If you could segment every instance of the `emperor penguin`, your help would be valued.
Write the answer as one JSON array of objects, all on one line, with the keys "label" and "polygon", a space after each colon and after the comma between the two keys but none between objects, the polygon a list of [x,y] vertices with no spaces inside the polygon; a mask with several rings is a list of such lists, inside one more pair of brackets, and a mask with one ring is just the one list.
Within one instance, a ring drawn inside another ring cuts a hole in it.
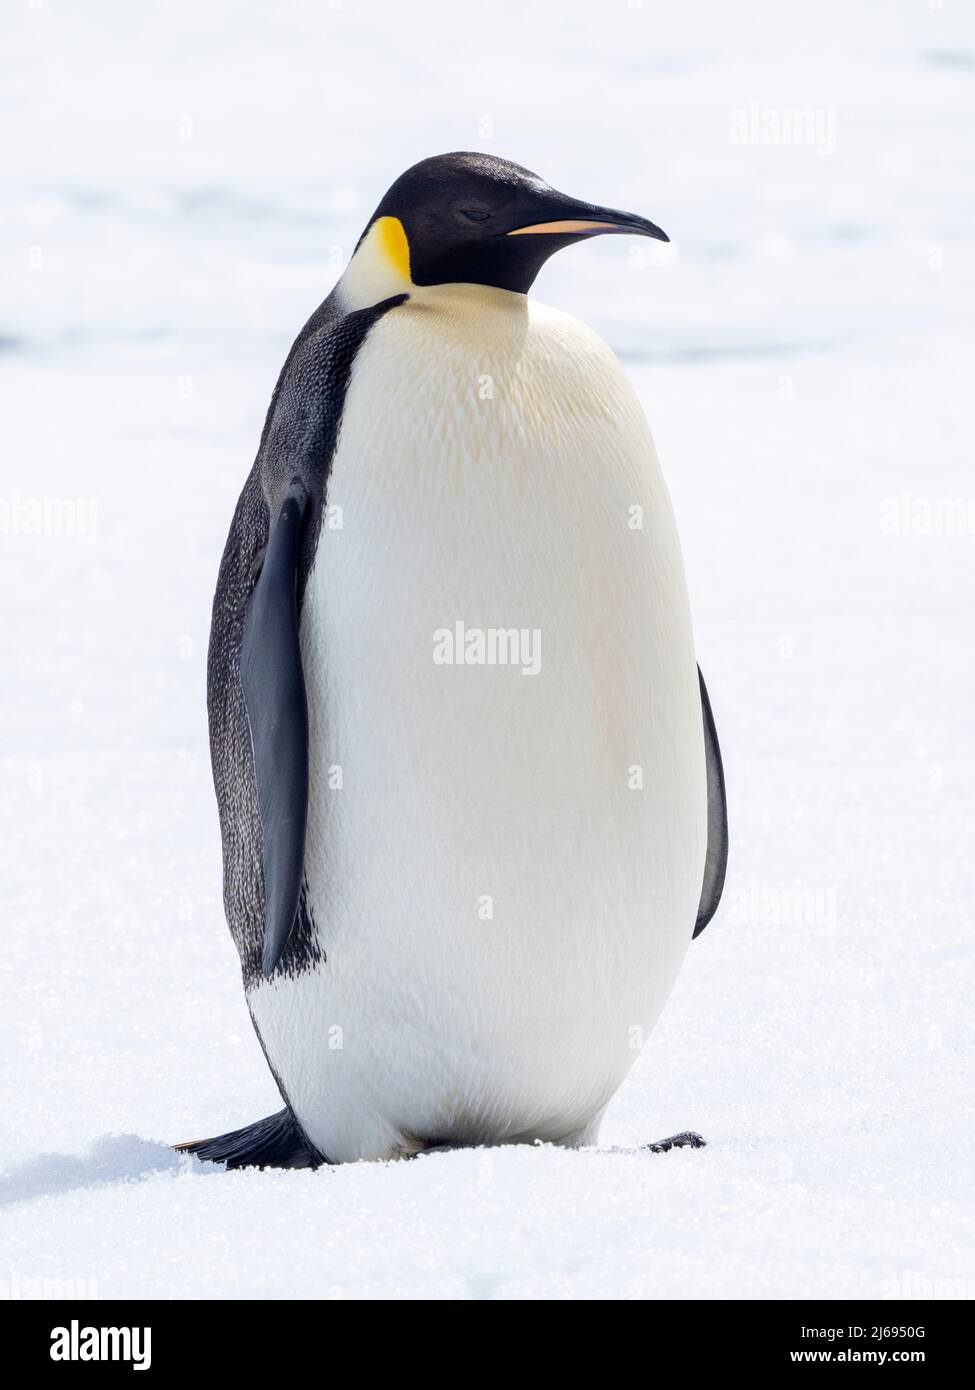
[{"label": "emperor penguin", "polygon": [[[724,778],[712,712],[696,659],[683,562],[672,508],[643,410],[612,349],[584,324],[527,296],[552,252],[601,234],[669,238],[646,218],[567,197],[522,166],[480,153],[453,153],[423,160],[398,177],[378,205],[337,285],[300,331],[280,373],[219,568],[208,660],[208,724],[223,847],[224,902],[254,1026],[284,1103],[281,1112],[228,1135],[180,1146],[229,1166],[301,1167],[406,1157],[441,1148],[539,1142],[578,1148],[596,1143],[601,1118],[661,1012],[689,944],[716,912],[728,857]],[[703,1142],[689,1133],[648,1148]]]}]

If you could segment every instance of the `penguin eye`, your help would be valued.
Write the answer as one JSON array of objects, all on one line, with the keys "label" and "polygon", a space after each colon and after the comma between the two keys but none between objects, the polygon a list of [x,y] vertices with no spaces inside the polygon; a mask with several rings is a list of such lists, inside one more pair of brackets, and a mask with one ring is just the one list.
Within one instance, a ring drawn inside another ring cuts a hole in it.
[{"label": "penguin eye", "polygon": [[464,208],[460,210],[462,216],[466,219],[472,222],[481,222],[489,219],[491,215],[489,211],[480,209],[470,209]]}]

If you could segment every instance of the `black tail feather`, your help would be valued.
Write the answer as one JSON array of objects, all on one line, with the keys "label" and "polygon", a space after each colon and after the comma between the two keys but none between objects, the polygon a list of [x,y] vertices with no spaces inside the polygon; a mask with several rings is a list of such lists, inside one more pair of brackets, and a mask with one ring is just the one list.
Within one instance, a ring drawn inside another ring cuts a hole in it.
[{"label": "black tail feather", "polygon": [[209,1139],[178,1144],[173,1147],[205,1160],[224,1163],[228,1169],[249,1167],[270,1168],[317,1168],[327,1161],[310,1143],[288,1108],[240,1129]]}]

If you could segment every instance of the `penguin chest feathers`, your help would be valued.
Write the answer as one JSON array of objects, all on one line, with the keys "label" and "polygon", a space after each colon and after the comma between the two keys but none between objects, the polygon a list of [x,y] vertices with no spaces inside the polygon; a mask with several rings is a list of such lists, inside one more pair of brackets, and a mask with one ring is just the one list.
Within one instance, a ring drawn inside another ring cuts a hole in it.
[{"label": "penguin chest feathers", "polygon": [[307,900],[325,960],[300,976],[261,982],[248,999],[274,1071],[309,1138],[332,1159],[385,1157],[433,1142],[491,1143],[523,1137],[575,1143],[589,1137],[662,1007],[691,937],[702,879],[707,818],[700,704],[683,568],[671,508],[643,413],[612,351],[584,325],[518,295],[473,285],[422,289],[375,324],[354,362],[328,487],[327,514],[304,597],[301,636],[311,729],[310,799],[305,861]]}]

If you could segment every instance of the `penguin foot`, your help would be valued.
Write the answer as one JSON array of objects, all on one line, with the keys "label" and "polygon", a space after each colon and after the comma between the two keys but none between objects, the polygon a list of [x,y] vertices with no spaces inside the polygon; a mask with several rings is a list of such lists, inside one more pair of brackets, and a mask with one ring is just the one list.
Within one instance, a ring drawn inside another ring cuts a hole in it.
[{"label": "penguin foot", "polygon": [[697,1132],[685,1131],[659,1141],[640,1146],[640,1152],[664,1153],[676,1148],[701,1148],[706,1146],[706,1141]]}]

